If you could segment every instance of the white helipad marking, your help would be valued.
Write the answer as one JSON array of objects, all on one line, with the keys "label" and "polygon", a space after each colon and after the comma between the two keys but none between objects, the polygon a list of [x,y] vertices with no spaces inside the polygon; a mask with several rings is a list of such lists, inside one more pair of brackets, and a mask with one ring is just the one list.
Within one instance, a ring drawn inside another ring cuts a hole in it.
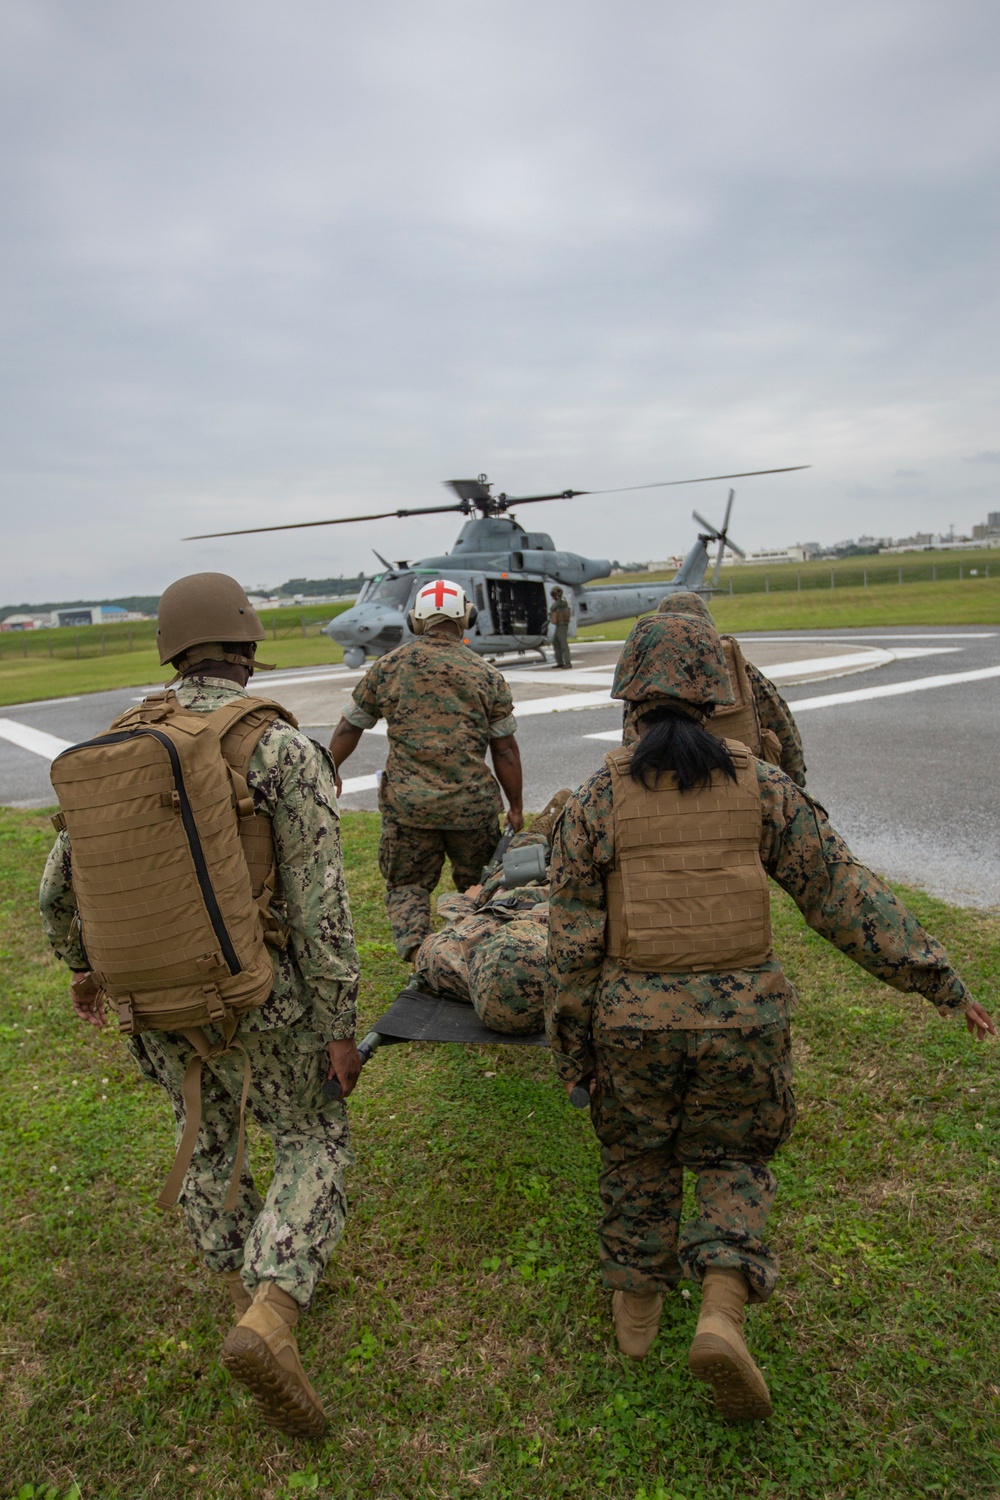
[{"label": "white helipad marking", "polygon": [[[937,676],[825,695],[807,699],[789,701],[789,706],[797,714],[802,711],[831,707],[889,696],[896,696],[1000,677],[1000,665],[962,673],[944,674]],[[620,729],[584,735],[589,739],[620,743],[621,735]]]},{"label": "white helipad marking", "polygon": [[0,737],[51,762],[58,755],[71,746],[70,742],[16,721],[0,717]]},{"label": "white helipad marking", "polygon": [[[568,693],[546,698],[515,701],[513,706],[515,717],[519,720],[527,717],[558,712],[591,709],[611,705],[609,689],[605,688],[601,691],[585,693]],[[365,731],[365,733],[384,736],[388,733],[385,721],[380,719],[373,727]]]},{"label": "white helipad marking", "polygon": [[853,653],[810,658],[778,663],[767,666],[767,675],[772,678],[814,675],[818,672],[835,673],[869,669],[876,666],[889,664],[895,658],[892,652],[878,648],[865,651],[857,651]]},{"label": "white helipad marking", "polygon": [[374,790],[378,784],[378,777],[375,773],[351,778],[343,778],[340,796],[343,797],[351,794]]},{"label": "white helipad marking", "polygon": [[789,705],[796,714],[802,711],[835,706],[889,696],[893,696],[963,684],[1000,677],[1000,665],[962,673],[944,674],[937,676],[878,686],[794,701],[790,701]]},{"label": "white helipad marking", "polygon": [[512,689],[521,683],[561,687],[582,686],[597,687],[610,686],[613,682],[615,667],[611,666],[606,668],[572,669],[559,671],[555,669],[526,671],[518,671],[507,678]]},{"label": "white helipad marking", "polygon": [[894,647],[891,654],[898,660],[911,659],[934,655],[960,653],[963,648],[954,646],[946,647]]}]

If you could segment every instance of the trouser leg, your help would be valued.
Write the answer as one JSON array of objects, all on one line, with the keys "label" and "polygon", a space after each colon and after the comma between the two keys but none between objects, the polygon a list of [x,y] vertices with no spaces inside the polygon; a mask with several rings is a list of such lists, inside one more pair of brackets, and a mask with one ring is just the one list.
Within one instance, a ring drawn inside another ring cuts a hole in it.
[{"label": "trouser leg", "polygon": [[688,1274],[700,1281],[708,1270],[736,1270],[748,1281],[751,1301],[764,1301],[772,1294],[778,1277],[778,1257],[763,1237],[778,1183],[767,1163],[792,1132],[795,1117],[789,1032],[781,1027],[751,1033],[733,1029],[691,1034],[694,1068],[687,1092],[676,1146],[678,1159],[695,1174],[697,1215],[682,1231],[678,1256]]},{"label": "trouser leg", "polygon": [[[261,1033],[238,1034],[252,1065],[248,1109],[274,1144],[275,1170],[266,1199],[262,1203],[245,1163],[235,1212],[224,1209],[236,1152],[244,1060],[238,1050],[215,1059],[202,1070],[202,1126],[180,1196],[194,1240],[212,1271],[242,1268],[244,1283],[252,1291],[257,1282],[271,1280],[305,1308],[342,1232],[346,1215],[344,1171],[353,1161],[344,1104],[324,1099],[321,1089],[327,1073],[327,1053],[320,1035],[293,1027]],[[137,1040],[146,1059],[138,1058],[148,1076],[156,1078],[179,1105],[179,1125],[184,1123],[180,1084],[193,1051],[182,1037],[167,1033],[147,1033]],[[205,1028],[210,1038],[218,1041],[213,1028]]]},{"label": "trouser leg", "polygon": [[[263,1204],[245,1156],[234,1209],[225,1208],[238,1143],[238,1105],[227,1088],[208,1068],[202,1069],[202,1101],[201,1124],[192,1159],[178,1199],[184,1211],[191,1237],[209,1269],[217,1274],[242,1268],[245,1243]],[[130,1040],[129,1048],[146,1077],[160,1085],[168,1095],[176,1120],[176,1136],[179,1141],[185,1118],[182,1085],[186,1066],[193,1053],[188,1043],[174,1033],[147,1032]]]},{"label": "trouser leg", "polygon": [[685,1047],[679,1033],[647,1033],[633,1045],[619,1045],[602,1038],[595,1047],[597,1087],[592,1102],[592,1118],[601,1146],[599,1189],[603,1212],[598,1231],[603,1284],[618,1291],[645,1293],[669,1290],[683,1275],[676,1249],[682,1198],[682,1169],[675,1156],[674,1142],[681,1114],[685,1071]]},{"label": "trouser leg", "polygon": [[472,829],[445,829],[442,833],[444,844],[451,866],[454,883],[457,890],[464,891],[480,882],[483,868],[491,859],[500,837],[499,822],[495,812],[485,816],[480,826]]},{"label": "trouser leg", "polygon": [[554,646],[555,662],[557,667],[566,668],[572,666],[568,636],[568,626],[556,626],[554,634]]},{"label": "trouser leg", "polygon": [[380,871],[386,883],[385,903],[397,952],[406,959],[431,930],[430,897],[441,875],[445,856],[444,836],[440,830],[417,828],[399,823],[388,814],[383,813],[378,857]]},{"label": "trouser leg", "polygon": [[[255,1075],[250,1098],[250,1111],[274,1143],[274,1171],[266,1198],[247,1240],[243,1272],[248,1289],[263,1281],[273,1281],[303,1308],[310,1306],[314,1290],[343,1232],[346,1219],[345,1171],[354,1162],[345,1107],[341,1102],[326,1099],[321,1090],[328,1074],[328,1055],[322,1036],[289,1028],[279,1032],[263,1032],[244,1038]],[[239,1053],[225,1057],[231,1088],[243,1079]]]}]

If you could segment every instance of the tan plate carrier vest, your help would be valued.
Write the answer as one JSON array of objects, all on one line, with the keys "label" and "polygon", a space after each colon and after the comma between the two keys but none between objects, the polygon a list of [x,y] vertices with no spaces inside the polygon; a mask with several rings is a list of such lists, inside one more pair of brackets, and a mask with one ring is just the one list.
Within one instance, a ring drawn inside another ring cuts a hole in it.
[{"label": "tan plate carrier vest", "polygon": [[750,748],[754,755],[773,764],[780,764],[781,748],[779,739],[772,731],[761,726],[743,654],[738,642],[731,636],[721,636],[721,640],[726,659],[729,676],[736,702],[733,706],[716,710],[707,727],[721,738],[735,740]]},{"label": "tan plate carrier vest", "polygon": [[[246,779],[250,758],[263,732],[277,717],[296,722],[277,702],[243,696],[208,714],[183,708],[172,691],[154,694],[116,720],[107,732],[63,752],[53,762],[51,774],[61,809],[52,822],[68,833],[81,938],[94,979],[117,1010],[120,1029],[131,1034],[151,1029],[180,1032],[197,1051],[184,1079],[186,1122],[181,1146],[160,1203],[175,1202],[190,1159],[200,1123],[201,1063],[242,1044],[233,1038],[241,1016],[266,1002],[273,985],[273,965],[267,945],[283,947],[288,938],[271,906],[279,893],[270,819],[256,813]],[[250,1081],[246,1052],[239,1153],[229,1196],[233,1202],[242,1164],[244,1109]],[[221,1025],[225,1043],[213,1046],[201,1028],[210,1022]]]},{"label": "tan plate carrier vest", "polygon": [[763,829],[761,801],[753,759],[745,745],[726,740],[738,778],[735,783],[717,771],[708,790],[679,793],[672,773],[663,774],[656,790],[649,790],[627,776],[632,751],[623,748],[606,756],[613,789],[615,868],[607,877],[607,953],[629,971],[675,973],[716,972],[758,967],[771,957],[771,934],[768,879],[758,852]]}]

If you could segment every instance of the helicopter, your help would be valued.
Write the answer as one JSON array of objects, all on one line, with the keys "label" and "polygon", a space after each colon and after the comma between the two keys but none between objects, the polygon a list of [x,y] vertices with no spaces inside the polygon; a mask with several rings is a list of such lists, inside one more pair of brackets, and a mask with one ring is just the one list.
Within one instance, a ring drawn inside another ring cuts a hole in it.
[{"label": "helicopter", "polygon": [[[692,515],[702,528],[672,581],[647,584],[585,586],[611,574],[612,562],[557,550],[549,533],[528,531],[511,512],[515,506],[653,488],[719,481],[802,470],[809,464],[624,487],[617,490],[589,491],[568,489],[554,493],[515,497],[496,493],[486,475],[443,482],[456,495],[458,503],[209,534],[184,539],[193,540],[450,512],[469,517],[449,553],[394,564],[375,551],[384,571],[366,579],[354,605],[326,624],[323,632],[343,647],[346,667],[362,668],[368,656],[377,657],[414,638],[407,617],[417,590],[429,580],[443,576],[461,586],[477,614],[462,636],[466,646],[488,657],[537,651],[544,661],[553,588],[560,587],[571,610],[570,636],[575,637],[581,626],[609,623],[653,609],[666,594],[683,590],[710,594],[717,583],[726,548],[741,558],[746,554],[728,536],[734,493],[730,488],[722,527],[717,528],[695,510]],[[711,542],[718,545],[711,584],[705,584]]]}]

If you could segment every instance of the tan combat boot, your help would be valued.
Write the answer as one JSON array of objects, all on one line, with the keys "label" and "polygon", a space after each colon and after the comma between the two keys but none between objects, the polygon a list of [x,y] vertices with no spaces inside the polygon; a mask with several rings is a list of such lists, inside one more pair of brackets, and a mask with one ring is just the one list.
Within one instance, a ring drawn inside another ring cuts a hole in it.
[{"label": "tan combat boot", "polygon": [[300,1360],[293,1330],[299,1316],[299,1307],[293,1298],[271,1281],[263,1281],[257,1287],[250,1308],[224,1342],[220,1358],[226,1368],[252,1395],[263,1421],[292,1436],[320,1437],[327,1427],[327,1419],[317,1395],[307,1379]]},{"label": "tan combat boot", "polygon": [[709,1270],[704,1276],[702,1302],[696,1334],[689,1352],[689,1368],[695,1378],[713,1384],[717,1411],[724,1419],[732,1421],[764,1420],[771,1415],[770,1397],[765,1380],[748,1353],[743,1335],[746,1303],[749,1291],[745,1278],[735,1270]]},{"label": "tan combat boot", "polygon": [[243,1282],[241,1272],[236,1270],[221,1272],[221,1279],[230,1295],[235,1311],[237,1319],[241,1319],[249,1311],[252,1301],[251,1295],[247,1290]]},{"label": "tan combat boot", "polygon": [[625,1291],[617,1291],[613,1293],[612,1306],[614,1325],[617,1342],[620,1352],[634,1359],[642,1359],[647,1355],[658,1331],[663,1301],[662,1293],[636,1293]]}]

